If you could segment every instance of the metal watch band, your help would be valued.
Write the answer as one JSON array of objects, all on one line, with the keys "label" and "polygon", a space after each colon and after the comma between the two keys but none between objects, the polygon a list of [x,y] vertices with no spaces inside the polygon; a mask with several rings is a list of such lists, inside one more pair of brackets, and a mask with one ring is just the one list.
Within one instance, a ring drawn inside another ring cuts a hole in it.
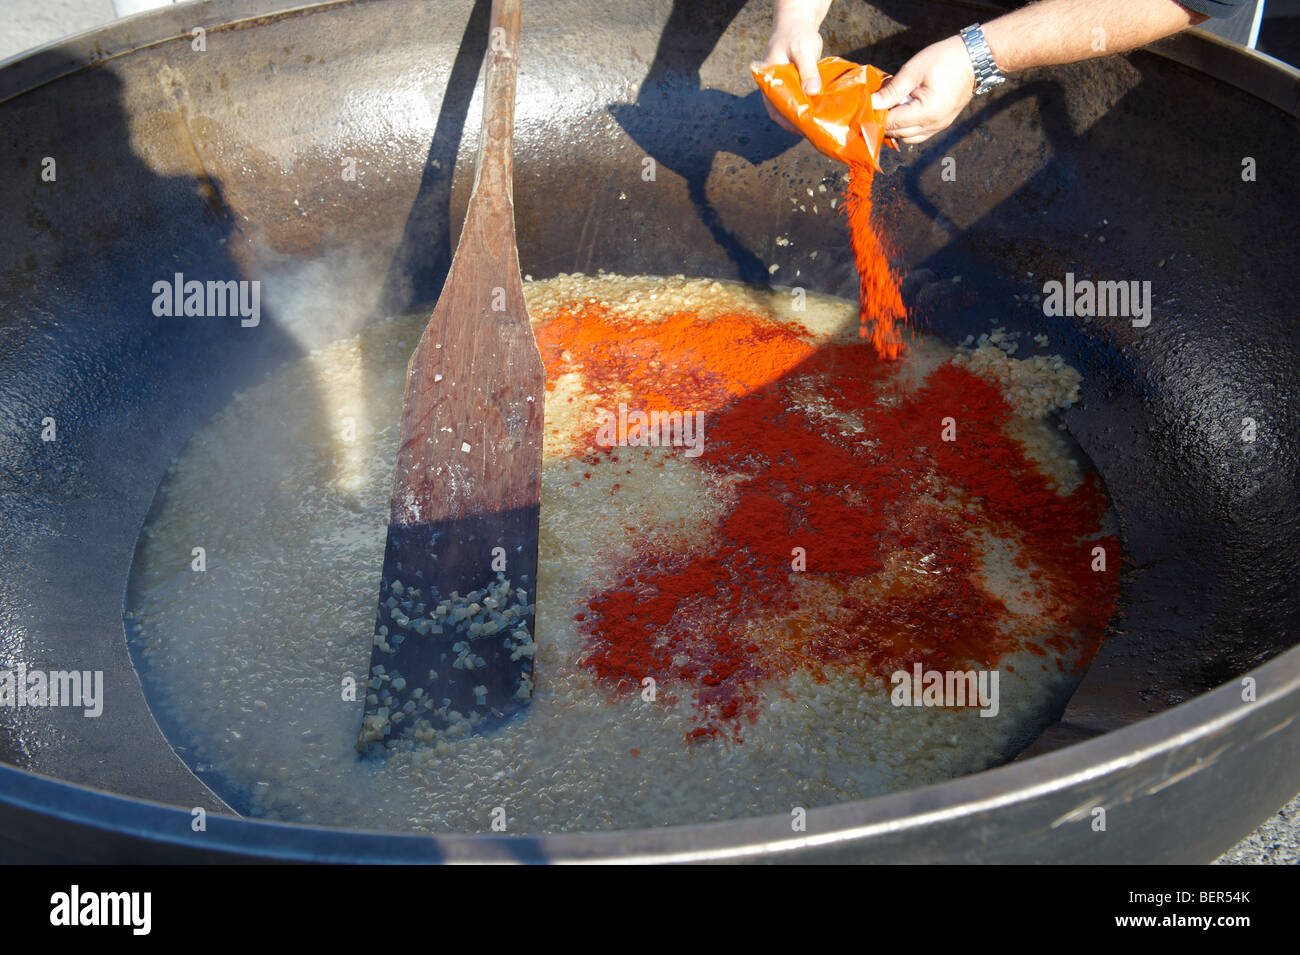
[{"label": "metal watch band", "polygon": [[982,94],[1006,81],[1005,75],[998,69],[980,24],[976,23],[961,30],[960,34],[971,60],[975,76],[975,95]]}]

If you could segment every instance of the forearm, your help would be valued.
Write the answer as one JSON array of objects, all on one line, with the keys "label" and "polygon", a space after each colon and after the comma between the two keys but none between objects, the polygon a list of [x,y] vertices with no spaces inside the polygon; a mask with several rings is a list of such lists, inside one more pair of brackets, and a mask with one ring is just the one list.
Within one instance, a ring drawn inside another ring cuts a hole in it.
[{"label": "forearm", "polygon": [[802,18],[811,20],[819,26],[828,13],[832,0],[775,0],[774,5],[773,19],[774,25],[790,19]]},{"label": "forearm", "polygon": [[1207,19],[1171,0],[1041,0],[982,25],[996,64],[1004,72],[1010,73],[1034,67],[1068,63],[1139,47]]}]

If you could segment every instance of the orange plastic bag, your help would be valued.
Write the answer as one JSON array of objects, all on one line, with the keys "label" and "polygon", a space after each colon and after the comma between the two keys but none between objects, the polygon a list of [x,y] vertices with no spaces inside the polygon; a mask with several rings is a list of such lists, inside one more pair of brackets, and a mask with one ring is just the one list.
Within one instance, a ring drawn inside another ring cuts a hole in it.
[{"label": "orange plastic bag", "polygon": [[[871,97],[883,84],[888,75],[873,66],[856,64],[838,57],[825,57],[817,63],[822,82],[822,92],[811,96],[804,92],[794,63],[753,67],[752,71],[759,88],[780,114],[805,135],[819,151],[830,157],[849,164],[868,164],[879,171],[878,158],[884,136],[886,111],[871,109]],[[897,143],[890,139],[889,144],[897,149]]]}]

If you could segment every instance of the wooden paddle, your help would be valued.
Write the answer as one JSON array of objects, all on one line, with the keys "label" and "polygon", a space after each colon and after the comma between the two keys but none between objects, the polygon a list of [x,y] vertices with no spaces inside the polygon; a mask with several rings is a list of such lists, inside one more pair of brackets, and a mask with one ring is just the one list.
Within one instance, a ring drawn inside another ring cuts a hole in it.
[{"label": "wooden paddle", "polygon": [[462,231],[442,293],[409,364],[382,579],[363,724],[357,746],[361,752],[398,745],[400,740],[434,743],[498,724],[527,703],[531,686],[545,374],[526,310],[515,239],[512,185],[512,145],[520,0],[494,0],[485,70],[484,110],[474,186]]}]

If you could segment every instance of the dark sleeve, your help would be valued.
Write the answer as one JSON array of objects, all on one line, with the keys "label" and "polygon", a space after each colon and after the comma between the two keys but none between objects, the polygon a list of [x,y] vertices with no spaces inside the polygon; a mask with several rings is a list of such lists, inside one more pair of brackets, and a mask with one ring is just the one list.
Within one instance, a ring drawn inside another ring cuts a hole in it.
[{"label": "dark sleeve", "polygon": [[1183,6],[1191,10],[1216,18],[1225,18],[1234,14],[1241,5],[1244,0],[1176,0]]}]

